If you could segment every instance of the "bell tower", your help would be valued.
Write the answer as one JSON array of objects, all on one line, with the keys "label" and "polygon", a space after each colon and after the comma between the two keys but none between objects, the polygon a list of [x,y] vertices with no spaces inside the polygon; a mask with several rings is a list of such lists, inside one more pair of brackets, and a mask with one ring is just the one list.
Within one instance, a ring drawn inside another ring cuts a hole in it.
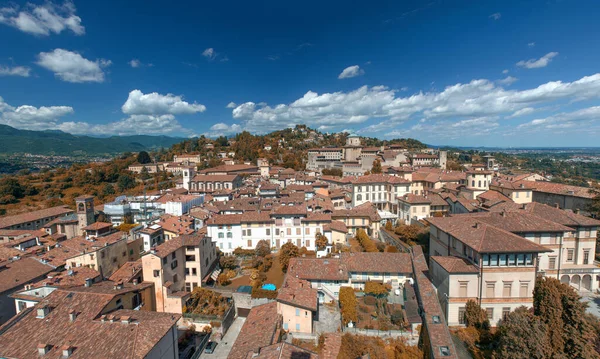
[{"label": "bell tower", "polygon": [[78,225],[79,233],[82,234],[83,232],[83,228],[95,222],[94,207],[94,196],[80,196],[75,199],[76,203],[76,210],[78,221]]}]

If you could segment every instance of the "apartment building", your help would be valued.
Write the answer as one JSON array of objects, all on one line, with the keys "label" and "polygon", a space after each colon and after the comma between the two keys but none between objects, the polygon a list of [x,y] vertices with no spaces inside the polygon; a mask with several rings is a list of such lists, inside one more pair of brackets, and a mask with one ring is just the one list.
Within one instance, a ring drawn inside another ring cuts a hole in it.
[{"label": "apartment building", "polygon": [[82,236],[66,240],[60,243],[60,247],[64,247],[72,250],[74,254],[65,259],[66,268],[73,268],[85,266],[100,272],[102,277],[106,278],[113,274],[122,265],[131,259],[134,260],[139,258],[139,252],[134,252],[129,255],[128,240],[127,234],[120,232],[116,232],[105,236],[86,238]]},{"label": "apartment building", "polygon": [[31,211],[26,213],[16,215],[0,217],[0,229],[21,230],[36,230],[41,228],[48,223],[58,218],[70,215],[76,212],[65,206],[58,206],[35,211]]},{"label": "apartment building", "polygon": [[287,275],[300,279],[308,281],[313,289],[317,289],[319,302],[322,302],[339,299],[339,287],[348,286],[358,289],[363,289],[366,281],[377,281],[390,284],[394,288],[399,288],[408,278],[412,278],[412,269],[410,255],[406,253],[365,253],[341,253],[340,258],[327,258],[323,259],[307,258],[291,258]]},{"label": "apartment building", "polygon": [[411,224],[425,218],[430,216],[432,201],[426,197],[408,193],[398,198],[398,219],[407,224]]},{"label": "apartment building", "polygon": [[200,286],[203,279],[208,276],[210,271],[216,263],[217,258],[215,245],[209,238],[201,234],[196,233],[191,235],[184,235],[170,240],[152,249],[142,257],[143,279],[154,283],[154,292],[157,312],[182,313],[182,309],[191,291]]},{"label": "apartment building", "polygon": [[463,325],[463,314],[467,300],[476,300],[486,312],[490,323],[494,326],[507,314],[520,306],[531,307],[533,302],[532,292],[538,272],[539,256],[551,251],[545,247],[510,232],[489,224],[474,216],[460,215],[460,216],[426,219],[430,224],[430,271],[433,284],[436,286],[439,300],[449,325]]},{"label": "apartment building", "polygon": [[358,177],[352,181],[352,206],[355,207],[368,202],[372,203],[379,209],[389,211],[393,213],[397,213],[397,203],[396,198],[404,195],[410,192],[411,181],[398,176],[394,176],[382,174],[372,174],[370,175]]},{"label": "apartment building", "polygon": [[283,329],[295,333],[302,333],[311,334],[313,331],[313,318],[317,318],[318,304],[318,294],[316,289],[312,288],[310,282],[290,276],[286,276],[276,298],[277,304],[277,312],[282,318],[282,325]]},{"label": "apartment building", "polygon": [[181,315],[118,308],[129,308],[125,301],[121,306],[116,305],[117,297],[114,293],[90,291],[84,286],[83,290],[57,289],[35,306],[24,310],[11,320],[11,324],[4,327],[0,334],[0,357],[30,359],[43,357],[52,358],[103,358],[118,357],[179,359],[177,322]]},{"label": "apartment building", "polygon": [[369,202],[367,202],[349,209],[334,210],[331,216],[332,220],[342,222],[347,229],[349,235],[355,236],[358,230],[361,229],[365,231],[371,238],[378,238],[382,219],[374,205]]}]

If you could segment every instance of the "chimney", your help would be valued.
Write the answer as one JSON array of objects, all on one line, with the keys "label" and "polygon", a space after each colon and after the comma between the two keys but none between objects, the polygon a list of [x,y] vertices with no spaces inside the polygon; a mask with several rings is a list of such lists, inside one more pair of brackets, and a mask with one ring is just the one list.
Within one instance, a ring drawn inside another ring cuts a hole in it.
[{"label": "chimney", "polygon": [[72,310],[69,310],[69,319],[71,322],[75,321],[75,320],[77,316],[77,314],[74,309],[70,309]]},{"label": "chimney", "polygon": [[526,208],[526,203],[524,203],[521,205],[521,209],[525,210]]},{"label": "chimney", "polygon": [[121,323],[125,324],[129,324],[131,321],[131,317],[129,316],[121,316]]},{"label": "chimney", "polygon": [[93,282],[93,279],[91,278],[86,278],[85,281],[85,287],[91,287]]},{"label": "chimney", "polygon": [[100,320],[102,323],[106,322],[107,318],[106,319],[106,315],[101,315]]},{"label": "chimney", "polygon": [[123,289],[123,283],[120,279],[114,286],[114,290],[119,290]]},{"label": "chimney", "polygon": [[68,345],[64,345],[61,347],[62,353],[62,358],[69,358],[73,352],[74,348],[74,347]]},{"label": "chimney", "polygon": [[578,208],[574,209],[573,213],[574,212],[576,214],[580,214],[580,210],[581,209]]},{"label": "chimney", "polygon": [[135,277],[132,281],[132,282],[134,286],[137,285],[138,285],[138,279],[136,278]]},{"label": "chimney", "polygon": [[502,217],[506,217],[506,212],[504,209],[501,213]]},{"label": "chimney", "polygon": [[480,227],[480,226],[479,222],[476,222],[474,226],[474,228],[479,229]]},{"label": "chimney", "polygon": [[43,319],[48,315],[49,311],[49,307],[47,306],[42,306],[37,309],[37,314],[36,318],[41,319]]},{"label": "chimney", "polygon": [[37,346],[38,350],[38,354],[41,356],[42,356],[48,353],[50,345],[44,343],[40,343]]},{"label": "chimney", "polygon": [[559,203],[555,203],[554,206],[556,208],[560,208],[559,205]]}]

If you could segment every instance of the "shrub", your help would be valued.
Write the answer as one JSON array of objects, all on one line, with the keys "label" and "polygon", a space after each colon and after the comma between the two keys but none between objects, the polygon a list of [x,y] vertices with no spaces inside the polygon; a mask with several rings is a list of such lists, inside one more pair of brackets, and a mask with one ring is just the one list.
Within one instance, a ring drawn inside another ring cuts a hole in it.
[{"label": "shrub", "polygon": [[219,274],[219,275],[217,279],[218,284],[222,286],[225,286],[230,284],[231,282],[230,278],[224,273]]},{"label": "shrub", "polygon": [[260,240],[257,244],[254,251],[257,257],[265,257],[271,253],[271,247],[269,241],[265,240]]},{"label": "shrub", "polygon": [[391,318],[391,320],[394,325],[396,325],[400,326],[403,324],[404,320],[404,316],[402,310],[396,310],[392,313]]},{"label": "shrub", "polygon": [[233,252],[234,255],[237,256],[245,257],[252,256],[255,254],[255,250],[249,249],[244,249],[240,247],[237,247]]},{"label": "shrub", "polygon": [[365,284],[364,291],[365,293],[370,294],[376,296],[384,296],[388,294],[389,289],[384,284],[376,282],[371,281],[367,281]]},{"label": "shrub", "polygon": [[229,255],[223,255],[219,260],[220,267],[226,270],[231,270],[236,268],[237,266],[237,260],[235,256]]},{"label": "shrub", "polygon": [[251,295],[252,298],[259,298],[276,299],[278,292],[276,291],[271,291],[260,288],[253,287]]},{"label": "shrub", "polygon": [[470,300],[466,303],[464,316],[465,324],[468,327],[473,326],[479,329],[485,326],[489,327],[489,322],[487,319],[487,315],[485,310],[480,307],[478,303],[473,300]]},{"label": "shrub", "polygon": [[297,246],[290,242],[284,244],[281,248],[280,252],[280,262],[282,271],[286,274],[288,266],[289,265],[289,261],[291,258],[298,257],[299,253],[299,250]]}]

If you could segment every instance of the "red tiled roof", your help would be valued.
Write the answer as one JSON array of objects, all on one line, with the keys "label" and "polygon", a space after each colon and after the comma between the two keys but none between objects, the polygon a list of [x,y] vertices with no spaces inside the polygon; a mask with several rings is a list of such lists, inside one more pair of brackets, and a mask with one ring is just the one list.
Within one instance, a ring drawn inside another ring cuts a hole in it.
[{"label": "red tiled roof", "polygon": [[341,253],[341,261],[349,272],[371,272],[386,273],[412,273],[412,269],[410,259],[410,254],[406,253],[390,253],[386,252],[380,253],[363,252],[357,253],[349,253]]},{"label": "red tiled roof", "polygon": [[320,259],[312,258],[291,258],[289,263],[288,272],[288,276],[292,276],[300,279],[311,280],[348,280],[348,274],[346,268],[342,264],[341,260],[337,258]]},{"label": "red tiled roof", "polygon": [[282,286],[279,290],[276,301],[293,306],[299,307],[313,311],[317,310],[318,295],[317,290],[312,288],[310,282],[291,276],[286,276]]},{"label": "red tiled roof", "polygon": [[400,201],[411,204],[431,204],[431,200],[426,197],[409,193],[402,196],[399,196],[398,199]]},{"label": "red tiled roof", "polygon": [[240,332],[235,342],[232,347],[228,357],[230,359],[246,359],[250,352],[258,353],[259,349],[270,345],[277,341],[276,334],[281,318],[277,311],[277,302],[272,302],[267,304],[262,305],[252,308],[242,327]]},{"label": "red tiled roof", "polygon": [[59,206],[57,207],[53,207],[40,210],[32,211],[26,213],[15,215],[10,216],[0,217],[0,228],[5,228],[20,224],[21,224],[38,220],[45,218],[57,216],[62,216],[73,213],[75,212],[65,206]]},{"label": "red tiled roof", "polygon": [[436,262],[445,270],[450,274],[465,273],[478,273],[479,271],[476,266],[466,260],[467,259],[451,256],[431,256],[430,259]]},{"label": "red tiled roof", "polygon": [[97,231],[103,229],[112,227],[112,223],[96,222],[83,228],[83,230]]},{"label": "red tiled roof", "polygon": [[[55,269],[51,266],[43,263],[31,257],[27,257],[14,261],[4,262],[4,268],[2,268],[2,264],[0,264],[0,294],[4,293],[16,288],[19,288],[37,278],[45,275]],[[0,349],[0,355],[3,354]]]},{"label": "red tiled roof", "polygon": [[352,184],[362,184],[379,183],[402,184],[409,184],[412,182],[401,177],[388,175],[384,174],[371,174],[371,175],[356,177],[352,182]]}]

